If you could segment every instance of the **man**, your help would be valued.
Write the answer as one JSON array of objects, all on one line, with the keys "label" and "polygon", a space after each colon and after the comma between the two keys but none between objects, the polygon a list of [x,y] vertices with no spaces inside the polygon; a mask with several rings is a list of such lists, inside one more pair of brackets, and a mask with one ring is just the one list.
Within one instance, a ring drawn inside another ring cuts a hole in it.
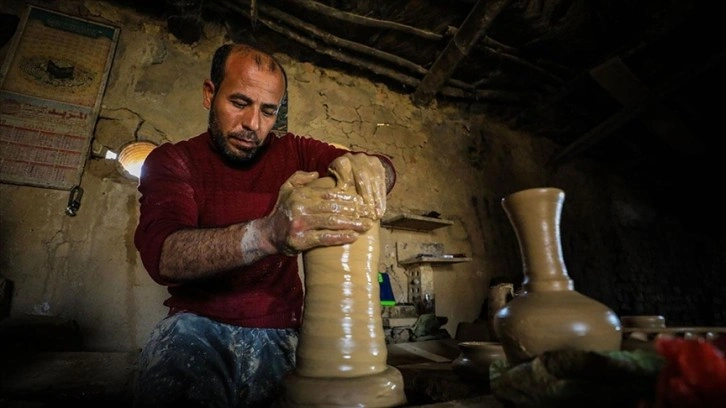
[{"label": "man", "polygon": [[[270,55],[248,45],[230,44],[218,48],[213,58],[210,79],[203,84],[203,104],[209,111],[208,132],[178,143],[159,146],[146,159],[139,184],[140,216],[134,242],[151,277],[158,283],[167,286],[170,296],[165,302],[170,314],[155,327],[141,354],[134,400],[137,407],[236,407],[271,406],[278,396],[284,375],[294,368],[304,291],[298,274],[296,254],[316,246],[349,244],[369,228],[385,212],[386,198],[396,179],[391,163],[383,156],[355,153],[306,137],[289,134],[277,138],[271,131],[287,89],[287,78],[282,66]],[[305,186],[319,176],[333,175],[338,186],[330,191]],[[342,192],[353,185],[357,194]]]}]

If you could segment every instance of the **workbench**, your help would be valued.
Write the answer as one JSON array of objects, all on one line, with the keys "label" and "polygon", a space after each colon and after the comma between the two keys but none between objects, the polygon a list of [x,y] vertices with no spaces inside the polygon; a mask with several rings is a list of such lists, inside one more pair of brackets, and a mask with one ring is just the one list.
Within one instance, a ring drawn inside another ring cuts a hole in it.
[{"label": "workbench", "polygon": [[409,407],[459,407],[500,408],[504,407],[490,393],[486,380],[479,381],[465,380],[452,370],[451,362],[459,355],[458,340],[454,339],[440,339],[426,341],[392,344],[388,344],[388,364],[398,369],[402,374]]},{"label": "workbench", "polygon": [[[32,333],[42,333],[45,342],[57,338],[65,341],[50,341],[48,345],[33,343],[32,339],[14,335],[16,326],[26,328],[29,323],[14,326],[10,318],[2,323],[4,345],[0,358],[0,406],[26,407],[37,406],[42,402],[69,402],[78,407],[102,406],[110,408],[128,408],[132,399],[130,386],[134,377],[138,355],[138,351],[120,352],[99,352],[81,351],[73,336],[76,327],[63,322],[51,325],[45,321],[40,324],[31,323]],[[451,369],[451,362],[459,355],[458,340],[449,338],[392,344],[387,345],[388,353],[387,363],[401,371],[408,400],[407,407],[462,407],[499,408],[503,407],[489,393],[488,386],[464,381]],[[31,350],[22,350],[22,345],[32,345]],[[23,344],[9,342],[17,337]],[[42,331],[42,327],[51,327],[53,330]]]}]

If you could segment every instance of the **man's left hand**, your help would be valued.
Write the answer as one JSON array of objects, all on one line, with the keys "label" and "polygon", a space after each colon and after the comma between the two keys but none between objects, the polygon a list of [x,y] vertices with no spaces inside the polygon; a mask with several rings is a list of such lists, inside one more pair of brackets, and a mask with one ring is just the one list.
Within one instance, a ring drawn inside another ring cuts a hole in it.
[{"label": "man's left hand", "polygon": [[337,187],[344,189],[354,187],[357,194],[361,196],[366,204],[374,208],[376,219],[380,219],[386,211],[386,181],[385,169],[378,157],[360,153],[347,153],[333,160],[329,168],[336,179],[337,183]]}]

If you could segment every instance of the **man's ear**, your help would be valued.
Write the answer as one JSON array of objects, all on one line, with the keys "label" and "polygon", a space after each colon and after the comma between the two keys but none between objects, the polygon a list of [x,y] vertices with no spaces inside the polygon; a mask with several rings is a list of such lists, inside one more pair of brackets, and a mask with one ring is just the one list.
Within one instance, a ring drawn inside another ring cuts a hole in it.
[{"label": "man's ear", "polygon": [[214,98],[215,87],[211,80],[205,80],[203,86],[203,105],[206,109],[210,109],[212,104],[213,96]]}]

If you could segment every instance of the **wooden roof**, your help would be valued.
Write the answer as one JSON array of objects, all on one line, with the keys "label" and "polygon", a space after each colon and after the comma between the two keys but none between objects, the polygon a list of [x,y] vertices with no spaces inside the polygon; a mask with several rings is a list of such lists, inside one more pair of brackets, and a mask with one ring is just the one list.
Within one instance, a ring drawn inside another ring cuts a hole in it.
[{"label": "wooden roof", "polygon": [[712,9],[715,3],[700,0],[604,0],[446,0],[166,0],[161,7],[151,11],[147,1],[121,1],[166,17],[171,32],[183,41],[194,42],[201,36],[200,20],[215,20],[226,26],[232,39],[267,41],[279,51],[321,66],[333,66],[386,83],[396,91],[409,94],[414,104],[425,106],[433,100],[469,103],[473,110],[495,116],[516,129],[524,129],[536,137],[549,137],[562,147],[550,160],[554,166],[585,154],[621,171],[646,173],[654,182],[667,183],[685,168],[693,167],[697,171],[718,171],[711,134],[719,130],[724,82],[724,27],[722,15]]}]

